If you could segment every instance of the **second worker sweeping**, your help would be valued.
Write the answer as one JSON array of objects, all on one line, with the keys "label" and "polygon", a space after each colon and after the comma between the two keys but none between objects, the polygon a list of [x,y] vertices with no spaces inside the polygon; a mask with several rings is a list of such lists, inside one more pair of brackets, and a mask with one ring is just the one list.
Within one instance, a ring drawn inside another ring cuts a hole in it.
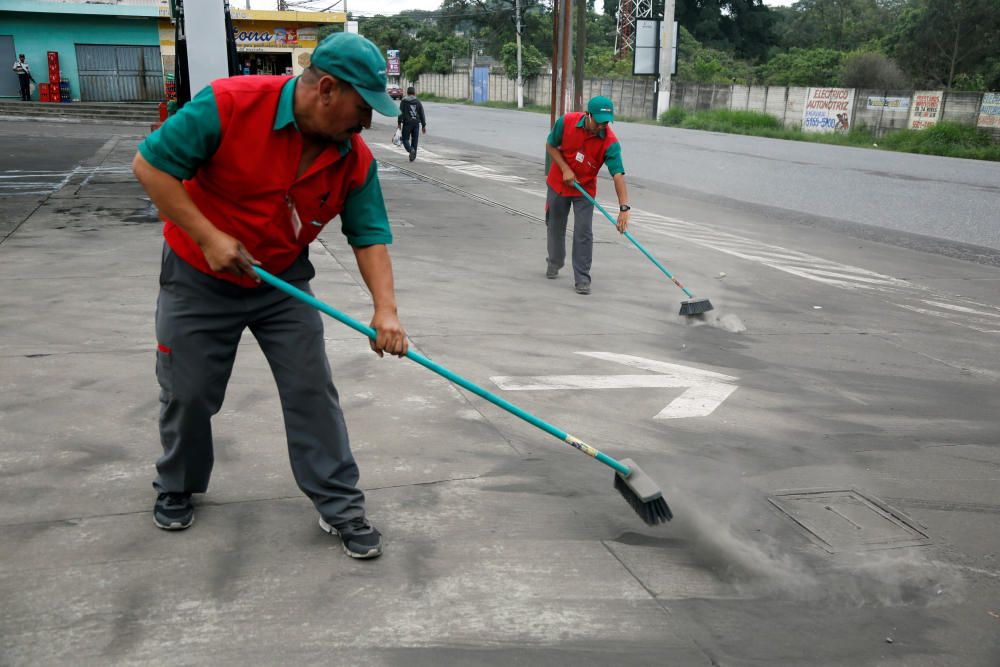
[{"label": "second worker sweeping", "polygon": [[614,117],[613,103],[607,97],[597,96],[588,101],[587,111],[567,114],[557,120],[547,138],[546,151],[553,161],[547,179],[546,219],[548,252],[546,278],[555,279],[566,260],[565,236],[570,206],[574,211],[574,225],[572,259],[576,293],[591,294],[591,274],[593,240],[592,227],[593,205],[575,189],[574,182],[578,182],[592,197],[596,197],[596,179],[601,166],[606,164],[614,183],[619,205],[617,228],[623,234],[628,226],[630,208],[621,156],[621,147],[616,136],[609,126]]}]

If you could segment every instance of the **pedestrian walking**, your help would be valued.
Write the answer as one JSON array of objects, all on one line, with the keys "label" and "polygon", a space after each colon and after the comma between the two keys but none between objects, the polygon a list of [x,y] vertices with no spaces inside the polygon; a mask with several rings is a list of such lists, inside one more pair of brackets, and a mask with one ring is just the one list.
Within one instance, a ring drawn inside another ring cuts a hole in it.
[{"label": "pedestrian walking", "polygon": [[25,54],[21,53],[13,65],[12,69],[18,76],[21,101],[31,101],[31,89],[30,85],[34,80],[31,74],[29,65],[26,61]]},{"label": "pedestrian walking", "polygon": [[627,230],[630,210],[620,145],[609,125],[614,119],[614,108],[611,100],[603,96],[596,96],[588,102],[587,111],[569,113],[558,119],[549,134],[546,143],[546,150],[552,161],[547,180],[546,218],[548,252],[546,277],[554,280],[565,263],[565,240],[569,211],[572,206],[574,214],[572,261],[576,293],[585,295],[591,293],[591,273],[593,239],[592,230],[593,206],[573,185],[577,181],[583,189],[596,198],[596,179],[601,166],[606,164],[613,181],[619,204],[617,228],[621,234]]},{"label": "pedestrian walking", "polygon": [[314,502],[322,529],[340,537],[347,555],[369,559],[382,553],[381,533],[366,519],[365,500],[326,353],[321,319],[316,309],[259,281],[252,265],[259,265],[306,292],[315,273],[307,246],[337,216],[374,303],[372,351],[405,356],[407,336],[397,316],[392,269],[387,246],[393,240],[374,159],[360,132],[370,127],[373,110],[390,117],[397,114],[396,104],[386,93],[386,64],[377,46],[358,34],[340,33],[329,36],[313,51],[311,65],[299,76],[236,77],[214,81],[140,144],[132,169],[166,221],[156,317],[157,354],[156,373],[161,390],[159,428],[163,453],[156,463],[154,522],[160,529],[187,529],[195,518],[191,495],[206,492],[213,465],[211,418],[220,410],[242,332],[249,327],[268,361],[279,391],[292,470],[299,488]]},{"label": "pedestrian walking", "polygon": [[407,95],[403,97],[399,104],[399,113],[396,124],[402,133],[402,142],[404,149],[408,152],[410,161],[414,161],[416,157],[420,130],[426,135],[426,122],[424,110],[422,104],[415,94],[415,88],[411,85],[407,90]]}]

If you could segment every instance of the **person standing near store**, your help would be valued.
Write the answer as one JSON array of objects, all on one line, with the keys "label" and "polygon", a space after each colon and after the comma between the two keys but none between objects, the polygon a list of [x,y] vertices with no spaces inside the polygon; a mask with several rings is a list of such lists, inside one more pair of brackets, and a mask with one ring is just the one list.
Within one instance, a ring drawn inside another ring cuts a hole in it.
[{"label": "person standing near store", "polygon": [[297,77],[236,77],[214,81],[140,144],[132,169],[166,221],[156,318],[157,378],[161,389],[159,425],[163,454],[156,463],[154,522],[160,529],[179,530],[191,526],[195,514],[190,495],[206,492],[214,460],[210,419],[220,410],[242,332],[249,327],[266,357],[278,387],[292,469],[298,486],[314,503],[322,530],[339,536],[348,556],[371,559],[382,553],[382,537],[366,518],[364,496],[326,353],[322,322],[316,309],[261,282],[252,268],[256,264],[307,292],[315,271],[308,258],[308,245],[336,217],[352,249],[374,304],[372,351],[402,356],[407,352],[407,336],[397,316],[391,260],[386,246],[392,239],[375,160],[359,133],[370,127],[373,110],[387,116],[396,116],[396,104],[386,93],[386,62],[374,44],[358,34],[341,33],[328,36],[313,52],[311,65]]},{"label": "person standing near store", "polygon": [[34,81],[24,54],[21,53],[11,69],[18,75],[21,101],[31,101],[31,92],[30,83]]},{"label": "person standing near store", "polygon": [[599,95],[588,102],[587,111],[570,113],[558,119],[549,134],[546,143],[546,150],[552,161],[547,180],[546,218],[548,252],[546,278],[555,279],[566,260],[565,236],[570,207],[574,212],[574,225],[572,259],[576,292],[585,295],[591,293],[591,274],[593,238],[592,231],[593,206],[575,187],[575,182],[596,199],[596,178],[602,165],[606,164],[614,183],[620,211],[617,220],[617,229],[621,234],[627,230],[630,210],[620,145],[609,125],[615,116],[612,100]]},{"label": "person standing near store", "polygon": [[401,137],[404,149],[408,152],[410,161],[416,160],[419,131],[422,127],[422,132],[426,135],[426,120],[422,104],[416,96],[414,87],[410,85],[407,89],[407,94],[399,103],[399,115],[397,119],[397,126],[401,131]]}]

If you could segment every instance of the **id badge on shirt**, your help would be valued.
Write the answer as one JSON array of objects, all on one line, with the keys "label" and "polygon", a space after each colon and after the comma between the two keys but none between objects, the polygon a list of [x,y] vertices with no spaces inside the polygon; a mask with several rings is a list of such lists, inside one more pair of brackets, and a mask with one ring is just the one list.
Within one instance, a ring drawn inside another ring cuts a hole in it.
[{"label": "id badge on shirt", "polygon": [[301,219],[291,199],[286,196],[286,201],[288,205],[290,213],[290,220],[293,230],[294,236],[297,240],[301,232],[302,226]]},{"label": "id badge on shirt", "polygon": [[577,152],[576,156],[575,157],[576,162],[581,163],[583,163],[585,159],[585,156],[583,152]]}]

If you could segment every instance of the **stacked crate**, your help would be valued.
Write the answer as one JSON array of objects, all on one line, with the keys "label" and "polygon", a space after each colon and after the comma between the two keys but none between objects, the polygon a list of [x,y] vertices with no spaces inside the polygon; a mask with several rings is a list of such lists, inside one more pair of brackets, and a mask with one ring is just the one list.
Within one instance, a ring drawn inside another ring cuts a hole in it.
[{"label": "stacked crate", "polygon": [[58,53],[55,51],[47,51],[48,69],[48,77],[49,81],[48,88],[48,101],[57,103],[60,102],[60,75]]}]

